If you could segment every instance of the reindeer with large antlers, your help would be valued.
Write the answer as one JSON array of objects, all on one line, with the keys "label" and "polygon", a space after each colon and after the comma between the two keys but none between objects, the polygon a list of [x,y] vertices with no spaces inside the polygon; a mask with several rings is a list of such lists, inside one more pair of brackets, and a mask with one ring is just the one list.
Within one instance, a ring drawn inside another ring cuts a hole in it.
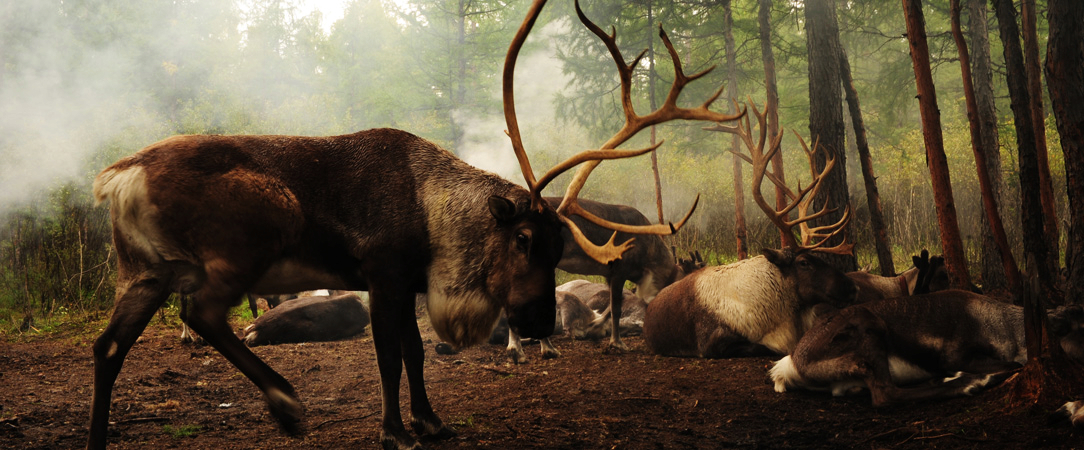
[{"label": "reindeer with large antlers", "polygon": [[[835,158],[829,153],[826,166],[818,172],[814,165],[814,156],[819,150],[816,144],[811,149],[802,142],[811,167],[813,180],[807,187],[792,191],[767,169],[769,162],[779,148],[783,133],[768,138],[765,125],[766,111],[762,113],[755,106],[751,108],[761,131],[755,143],[751,118],[748,114],[734,127],[718,125],[709,129],[736,133],[750,151],[749,155],[738,154],[753,165],[753,196],[756,203],[783,233],[785,246],[783,250],[764,249],[761,256],[723,266],[707,267],[662,290],[648,307],[644,325],[644,340],[653,352],[666,355],[716,358],[765,354],[788,354],[814,320],[813,306],[824,302],[841,308],[854,302],[857,291],[854,282],[841,272],[814,255],[813,251],[848,254],[853,246],[845,242],[832,247],[825,247],[825,242],[841,233],[850,217],[848,208],[840,221],[832,225],[815,227],[806,223],[833,211],[826,205],[815,212],[810,212],[812,198],[835,163]],[[763,198],[760,187],[765,177],[783,189],[788,201],[785,207],[778,211]],[[797,225],[800,229],[801,241],[794,236],[793,228]],[[791,211],[797,211],[798,217],[790,220]]]},{"label": "reindeer with large antlers", "polygon": [[[613,149],[641,128],[673,119],[723,121],[737,118],[698,108],[677,108],[673,103],[645,117],[630,115],[625,128],[599,150],[579,153],[536,180],[520,140],[512,96],[513,67],[519,50],[545,2],[536,0],[510,47],[504,73],[508,131],[529,189],[465,164],[449,152],[410,133],[382,128],[329,137],[267,136],[175,136],[149,146],[103,170],[93,182],[97,200],[109,201],[119,266],[115,307],[111,320],[93,346],[95,373],[88,448],[106,447],[112,390],[126,356],[154,313],[173,291],[192,296],[187,323],[261,390],[272,414],[287,431],[300,430],[303,409],[291,384],[250,351],[231,331],[226,312],[248,292],[271,294],[322,288],[369,291],[373,338],[381,380],[382,406],[382,443],[385,448],[421,448],[403,424],[399,406],[399,381],[405,366],[410,395],[411,426],[418,435],[444,439],[455,434],[431,409],[423,378],[423,347],[414,313],[415,293],[427,292],[430,321],[440,338],[458,347],[485,340],[503,308],[511,328],[524,337],[550,336],[555,318],[554,271],[562,251],[561,226],[568,227],[584,250],[603,263],[617,259],[632,243],[595,245],[586,240],[566,215],[582,213],[574,198],[599,160],[634,156],[652,150],[622,151]],[[540,196],[543,188],[560,173],[584,162],[557,211]],[[637,233],[672,233],[676,226],[615,227]]]}]

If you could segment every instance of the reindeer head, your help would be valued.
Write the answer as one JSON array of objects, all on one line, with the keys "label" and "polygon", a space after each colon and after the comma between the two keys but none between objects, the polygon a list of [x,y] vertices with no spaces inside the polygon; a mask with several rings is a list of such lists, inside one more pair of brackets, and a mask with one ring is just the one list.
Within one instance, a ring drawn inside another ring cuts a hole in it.
[{"label": "reindeer head", "polygon": [[[607,221],[587,212],[577,202],[578,195],[590,174],[602,160],[632,157],[647,153],[659,147],[662,143],[638,150],[618,150],[617,147],[645,128],[675,119],[726,122],[739,118],[741,114],[722,114],[710,110],[709,106],[721,93],[721,89],[700,106],[693,108],[678,107],[676,103],[681,90],[690,82],[708,73],[712,68],[686,77],[677,54],[661,27],[659,32],[674,62],[675,78],[666,102],[660,108],[646,115],[638,115],[633,108],[631,93],[631,74],[647,50],[643,51],[630,63],[626,63],[616,44],[615,32],[608,35],[586,17],[577,1],[575,7],[580,21],[603,41],[616,63],[620,80],[625,123],[619,131],[596,150],[583,151],[552,168],[540,178],[535,177],[522,142],[515,111],[513,84],[514,67],[519,52],[546,0],[535,0],[511,44],[506,59],[503,76],[503,102],[509,136],[530,193],[530,203],[523,212],[519,204],[512,205],[493,199],[489,205],[495,217],[499,214],[513,220],[523,214],[536,216],[540,221],[524,225],[515,232],[509,245],[512,250],[509,264],[519,264],[519,254],[525,255],[523,261],[536,261],[538,270],[521,270],[516,281],[537,285],[545,284],[543,278],[549,279],[548,304],[553,305],[553,272],[560,257],[560,228],[538,225],[556,220],[570,229],[573,238],[586,254],[605,265],[618,259],[632,246],[633,238],[618,245],[614,241],[617,231],[639,234],[669,235],[680,229],[695,209],[697,202],[677,225],[630,226]],[[530,299],[526,292],[542,292],[531,289],[518,293],[514,289],[509,291],[507,310],[510,325],[518,334],[532,337],[549,331],[530,324],[547,322],[553,324],[553,306],[543,307],[541,299]],[[560,205],[550,205],[541,197],[546,185],[562,173],[579,165]],[[609,242],[601,246],[591,243],[569,217],[575,213],[591,222],[615,231]],[[537,317],[544,308],[547,314]],[[552,251],[555,242],[558,250]]]}]

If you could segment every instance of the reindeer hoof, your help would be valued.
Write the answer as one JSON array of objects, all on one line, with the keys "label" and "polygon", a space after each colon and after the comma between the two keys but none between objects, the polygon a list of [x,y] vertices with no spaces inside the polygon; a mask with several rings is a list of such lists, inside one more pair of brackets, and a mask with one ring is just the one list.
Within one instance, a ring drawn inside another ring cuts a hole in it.
[{"label": "reindeer hoof", "polygon": [[545,359],[554,359],[560,357],[560,352],[555,349],[550,349],[552,350],[544,350],[542,354],[542,358]]},{"label": "reindeer hoof", "polygon": [[387,450],[424,450],[424,448],[419,442],[407,436],[390,437],[386,435],[381,440],[382,449]]},{"label": "reindeer hoof", "polygon": [[435,345],[435,353],[442,355],[453,355],[459,353],[449,344],[444,342],[440,342]]},{"label": "reindeer hoof", "polygon": [[278,389],[273,389],[265,395],[266,402],[272,415],[279,423],[282,428],[288,433],[294,435],[303,433],[304,431],[301,425],[303,414],[303,409],[297,398]]},{"label": "reindeer hoof", "polygon": [[514,364],[523,364],[528,362],[525,352],[521,349],[509,349],[507,351],[508,357],[512,360]]},{"label": "reindeer hoof", "polygon": [[629,350],[628,346],[622,342],[618,341],[619,342],[611,342],[603,349],[603,353],[609,355],[621,355],[627,353]]},{"label": "reindeer hoof", "polygon": [[416,434],[426,439],[437,440],[442,440],[449,439],[458,435],[455,430],[445,425],[438,419],[434,422],[414,418],[411,421],[411,426]]}]

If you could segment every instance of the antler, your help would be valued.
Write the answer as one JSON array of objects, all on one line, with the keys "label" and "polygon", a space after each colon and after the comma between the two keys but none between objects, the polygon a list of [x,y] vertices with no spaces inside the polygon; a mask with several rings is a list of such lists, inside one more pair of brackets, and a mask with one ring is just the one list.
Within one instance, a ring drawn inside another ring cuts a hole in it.
[{"label": "antler", "polygon": [[[807,156],[812,177],[811,183],[803,189],[799,183],[797,192],[792,191],[777,175],[767,170],[769,162],[779,150],[783,132],[779,132],[769,139],[767,135],[766,117],[770,110],[760,111],[750,98],[748,103],[757,119],[758,139],[754,144],[751,118],[747,115],[735,126],[717,125],[704,129],[736,134],[750,151],[748,156],[737,151],[731,151],[753,166],[752,192],[755,203],[761,208],[776,227],[783,231],[784,246],[796,249],[816,249],[822,252],[842,254],[850,254],[854,245],[844,242],[836,246],[827,248],[823,247],[826,242],[841,233],[845,233],[846,225],[850,219],[850,207],[848,203],[841,219],[832,225],[810,226],[808,222],[834,212],[835,208],[828,209],[827,204],[811,215],[808,211],[826,176],[835,167],[836,155],[814,143],[812,151],[799,135],[795,133]],[[787,196],[787,205],[778,211],[764,199],[760,188],[765,176]],[[818,172],[815,163],[816,152],[823,152],[826,159],[825,167]],[[795,224],[800,227],[801,245],[796,241],[793,231]],[[790,220],[790,213],[797,208],[797,219]],[[768,150],[763,148],[768,142]]]},{"label": "antler", "polygon": [[[637,115],[633,106],[631,94],[631,73],[647,50],[641,52],[630,64],[626,64],[616,44],[616,30],[608,35],[585,16],[577,0],[575,4],[577,15],[583,24],[602,40],[615,60],[621,84],[621,97],[626,120],[624,126],[597,150],[584,151],[553,167],[540,178],[536,179],[523,146],[514,107],[513,78],[515,61],[522,46],[546,0],[535,0],[510,46],[506,60],[503,79],[504,107],[509,136],[532,195],[532,203],[537,209],[542,207],[541,192],[555,177],[580,164],[561,203],[556,209],[561,219],[571,230],[576,241],[587,254],[604,264],[620,258],[623,253],[631,247],[632,239],[618,245],[613,244],[617,232],[664,235],[673,234],[683,226],[695,210],[699,199],[698,195],[689,211],[678,224],[633,226],[608,221],[587,212],[577,202],[578,196],[591,172],[603,160],[637,156],[657,149],[662,143],[638,150],[616,150],[617,147],[645,128],[675,119],[726,122],[740,118],[742,113],[730,115],[711,111],[708,107],[721,95],[722,87],[704,103],[694,108],[677,107],[676,101],[685,85],[707,74],[715,66],[692,75],[684,75],[678,55],[660,25],[660,34],[674,63],[675,79],[663,107],[643,116]],[[591,243],[568,217],[573,214],[578,215],[595,224],[615,231],[609,242],[601,247]]]}]

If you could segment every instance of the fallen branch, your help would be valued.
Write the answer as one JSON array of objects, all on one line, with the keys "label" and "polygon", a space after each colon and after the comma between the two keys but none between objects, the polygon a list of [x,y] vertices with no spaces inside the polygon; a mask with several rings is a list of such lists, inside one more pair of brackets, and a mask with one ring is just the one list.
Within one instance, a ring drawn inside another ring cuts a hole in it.
[{"label": "fallen branch", "polygon": [[494,372],[499,374],[508,376],[510,375],[514,375],[514,373],[491,365],[481,365],[480,367],[483,369]]},{"label": "fallen branch", "polygon": [[153,422],[163,422],[171,420],[167,417],[154,416],[149,417],[142,417],[122,420],[115,422],[116,425],[125,424],[133,424]]}]

